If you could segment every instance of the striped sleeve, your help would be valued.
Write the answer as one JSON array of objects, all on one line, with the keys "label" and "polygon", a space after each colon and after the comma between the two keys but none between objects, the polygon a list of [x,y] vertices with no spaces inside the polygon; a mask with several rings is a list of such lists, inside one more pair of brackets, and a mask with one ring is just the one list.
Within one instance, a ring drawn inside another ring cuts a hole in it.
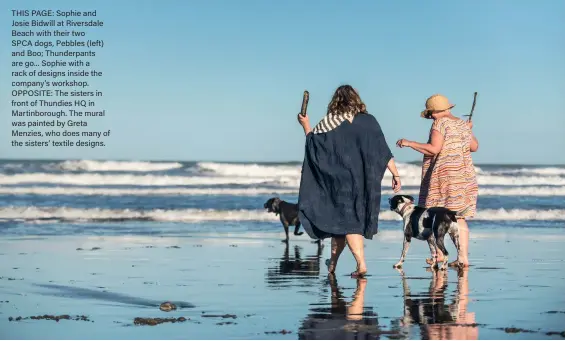
[{"label": "striped sleeve", "polygon": [[433,124],[432,125],[432,130],[437,130],[441,135],[445,137],[448,123],[448,119],[444,118],[442,118],[438,120],[434,120]]}]

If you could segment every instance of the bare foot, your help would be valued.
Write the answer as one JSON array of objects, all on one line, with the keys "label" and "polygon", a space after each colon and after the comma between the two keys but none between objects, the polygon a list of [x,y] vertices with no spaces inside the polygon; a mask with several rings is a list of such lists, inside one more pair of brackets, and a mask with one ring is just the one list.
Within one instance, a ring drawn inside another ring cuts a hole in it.
[{"label": "bare foot", "polygon": [[463,262],[459,260],[456,260],[448,264],[449,267],[458,268],[467,268],[469,267],[469,263],[466,261],[467,262]]},{"label": "bare foot", "polygon": [[351,277],[360,278],[364,278],[367,273],[367,269],[365,265],[358,267],[357,270],[351,273]]},{"label": "bare foot", "polygon": [[351,277],[356,278],[364,278],[367,273],[367,271],[365,270],[363,271],[357,270],[351,273]]}]

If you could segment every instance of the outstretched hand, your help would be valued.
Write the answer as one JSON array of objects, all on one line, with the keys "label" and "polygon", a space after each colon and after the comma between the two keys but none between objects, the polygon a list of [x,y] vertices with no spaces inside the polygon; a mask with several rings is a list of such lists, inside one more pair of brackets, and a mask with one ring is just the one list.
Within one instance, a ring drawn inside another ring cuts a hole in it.
[{"label": "outstretched hand", "polygon": [[408,145],[410,141],[406,139],[400,139],[396,142],[396,146],[400,148],[402,148],[408,146]]},{"label": "outstretched hand", "polygon": [[468,120],[466,123],[470,130],[471,129],[473,128],[473,122]]}]

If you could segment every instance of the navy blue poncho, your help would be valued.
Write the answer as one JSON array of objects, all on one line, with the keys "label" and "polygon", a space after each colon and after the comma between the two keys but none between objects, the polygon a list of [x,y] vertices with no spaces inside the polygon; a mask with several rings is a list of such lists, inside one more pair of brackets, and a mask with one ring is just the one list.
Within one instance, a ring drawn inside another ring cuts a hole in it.
[{"label": "navy blue poncho", "polygon": [[393,156],[377,120],[370,114],[361,113],[356,115],[351,123],[346,120],[333,130],[319,134],[309,133],[306,137],[305,155],[303,164],[298,203],[299,209],[299,218],[307,234],[313,239],[322,239],[336,235],[359,234],[370,240],[378,231],[378,220],[380,209],[381,183],[389,161]]}]

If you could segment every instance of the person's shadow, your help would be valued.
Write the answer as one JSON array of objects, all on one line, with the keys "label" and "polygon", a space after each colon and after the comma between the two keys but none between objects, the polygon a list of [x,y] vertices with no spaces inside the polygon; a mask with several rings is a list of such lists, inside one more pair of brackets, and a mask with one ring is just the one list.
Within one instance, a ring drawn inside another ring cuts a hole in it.
[{"label": "person's shadow", "polygon": [[403,271],[399,271],[402,277],[404,304],[404,316],[398,320],[402,329],[407,329],[411,326],[420,325],[420,338],[436,340],[455,339],[478,339],[478,327],[475,321],[475,314],[467,312],[468,298],[468,269],[460,269],[457,273],[458,280],[454,298],[451,303],[446,302],[445,296],[448,285],[448,272],[431,270],[432,276],[429,287],[428,292],[411,293],[408,281]]},{"label": "person's shadow", "polygon": [[331,291],[331,301],[329,307],[324,303],[311,304],[310,312],[302,322],[298,332],[298,339],[302,340],[319,339],[325,340],[338,339],[379,339],[383,333],[378,324],[378,316],[372,309],[364,306],[365,291],[367,279],[357,279],[357,286],[351,302],[348,305],[343,296],[343,292],[338,286],[336,276],[330,273],[328,280]]},{"label": "person's shadow", "polygon": [[[267,270],[266,279],[267,285],[271,287],[308,286],[314,285],[313,282],[319,280],[320,270],[320,263],[323,251],[323,244],[318,244],[317,249],[315,254],[302,257],[302,248],[295,244],[293,254],[290,253],[290,247],[286,243],[283,255],[279,260],[277,266],[269,267]],[[308,279],[314,280],[311,283],[306,283]]]}]

